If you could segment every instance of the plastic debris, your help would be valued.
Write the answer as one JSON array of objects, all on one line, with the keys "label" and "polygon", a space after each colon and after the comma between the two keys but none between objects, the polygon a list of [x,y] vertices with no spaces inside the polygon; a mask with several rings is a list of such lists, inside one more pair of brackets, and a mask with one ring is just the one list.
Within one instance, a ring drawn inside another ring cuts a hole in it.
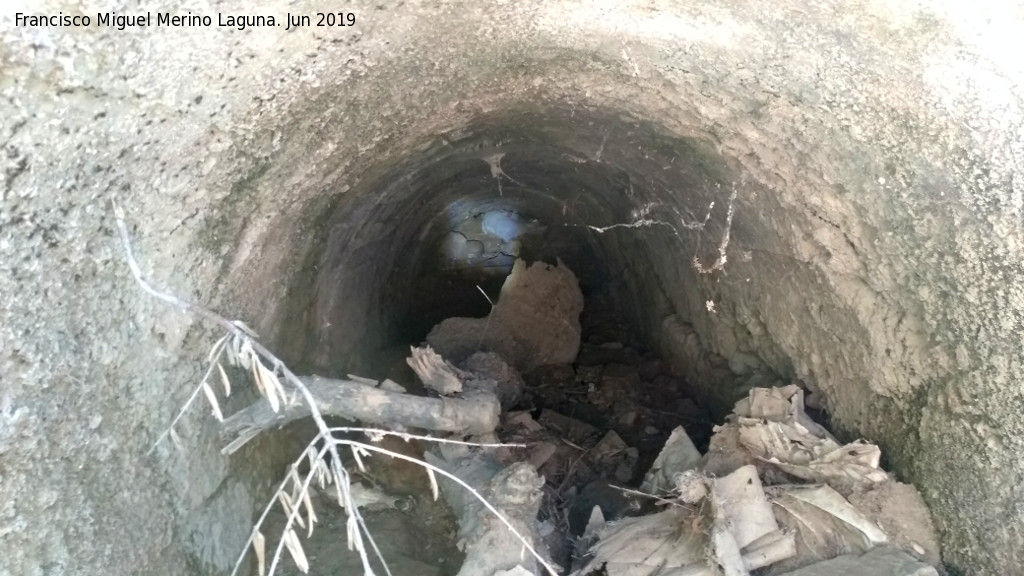
[{"label": "plastic debris", "polygon": [[824,428],[811,420],[804,411],[802,390],[793,385],[780,388],[753,388],[747,397],[736,404],[733,420],[721,428],[731,428],[730,433],[738,436],[738,442],[754,459],[771,465],[786,474],[805,481],[831,484],[846,495],[857,489],[866,489],[877,483],[888,481],[890,476],[879,467],[881,452],[876,445],[859,442],[842,445]]},{"label": "plastic debris", "polygon": [[680,507],[672,507],[658,514],[624,519],[599,531],[599,541],[591,550],[593,559],[576,574],[583,576],[595,572],[603,566],[608,576],[668,576],[685,573],[680,569],[692,567],[696,570],[684,572],[687,574],[713,576],[705,554],[706,540],[702,531],[694,527],[690,511]]},{"label": "plastic debris", "polygon": [[[603,567],[609,576],[749,576],[752,570],[763,576],[862,576],[882,574],[897,576],[938,576],[934,568],[918,560],[925,555],[938,559],[935,537],[920,497],[912,486],[897,483],[879,466],[880,449],[862,441],[842,445],[824,428],[810,419],[804,411],[802,390],[795,386],[770,389],[754,388],[738,405],[726,425],[716,427],[707,456],[702,458],[681,428],[674,430],[646,477],[641,490],[667,509],[647,516],[628,518],[612,524],[592,519],[581,545],[597,538],[590,548],[591,559],[573,576],[585,576]],[[881,502],[913,513],[914,524],[898,523],[878,507]],[[914,536],[888,533],[877,524],[882,521],[894,529],[911,528]],[[846,498],[863,503],[863,510]],[[918,542],[929,543],[928,552]]]},{"label": "plastic debris", "polygon": [[937,570],[931,566],[918,561],[903,551],[883,547],[874,549],[860,556],[850,555],[841,556],[815,564],[787,573],[782,576],[939,576]]},{"label": "plastic debris", "polygon": [[796,536],[795,560],[781,563],[777,570],[785,570],[845,554],[866,552],[876,546],[889,542],[888,535],[862,513],[855,508],[837,491],[826,485],[794,486],[773,486],[767,489],[779,523]]},{"label": "plastic debris", "polygon": [[647,474],[641,487],[641,491],[655,495],[672,490],[676,487],[675,476],[699,466],[701,459],[701,455],[682,427],[677,427],[672,432],[664,447],[658,456]]},{"label": "plastic debris", "polygon": [[714,514],[713,545],[719,561],[726,573],[746,574],[751,570],[794,556],[796,549],[792,533],[786,534],[780,528],[754,466],[744,466],[726,477],[712,480],[712,502]]}]

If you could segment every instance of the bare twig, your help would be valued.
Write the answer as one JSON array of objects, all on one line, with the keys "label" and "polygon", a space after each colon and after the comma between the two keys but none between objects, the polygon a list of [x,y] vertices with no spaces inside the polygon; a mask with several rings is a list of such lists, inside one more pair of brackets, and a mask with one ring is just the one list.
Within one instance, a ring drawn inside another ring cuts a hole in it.
[{"label": "bare twig", "polygon": [[481,286],[477,285],[475,286],[481,293],[490,305],[490,307],[485,324],[484,329],[481,333],[479,341],[477,343],[477,348],[481,349],[484,339],[488,333],[491,320],[495,307],[495,303],[486,293]]},{"label": "bare twig", "polygon": [[[306,502],[310,531],[315,518],[309,500],[309,484],[315,476],[334,482],[339,502],[344,503],[348,518],[348,544],[359,553],[365,576],[374,575],[365,544],[367,540],[389,576],[390,572],[352,496],[349,472],[343,466],[339,446],[349,446],[357,460],[359,452],[376,452],[413,463],[424,468],[434,484],[434,474],[441,474],[466,489],[505,525],[552,576],[557,574],[510,521],[469,484],[450,473],[424,461],[366,443],[333,437],[335,431],[361,431],[377,438],[387,435],[461,444],[474,444],[382,430],[328,426],[307,386],[277,357],[255,339],[255,335],[244,323],[229,320],[211,310],[156,289],[143,275],[134,255],[123,211],[115,202],[114,211],[117,225],[133,277],[148,294],[185,312],[215,323],[229,333],[215,344],[209,358],[211,365],[199,385],[158,442],[167,436],[176,437],[174,427],[201,391],[206,391],[215,411],[220,412],[208,383],[224,352],[230,350],[236,359],[252,368],[254,382],[275,409],[291,403],[278,377],[279,373],[291,388],[299,393],[318,429],[318,434],[290,467],[289,472],[255,524],[251,534],[232,571],[232,576],[237,573],[248,550],[262,536],[259,530],[275,503],[280,503],[289,515],[268,572],[274,574],[283,549],[287,547],[301,569],[308,568],[306,558],[293,528]],[[311,462],[311,468],[304,480],[299,477],[298,464],[307,457]],[[318,452],[312,448],[319,439],[326,443]],[[297,491],[286,492],[289,481]],[[330,454],[329,465],[324,466],[325,457]],[[225,391],[229,392],[229,384],[225,382]]]},{"label": "bare twig", "polygon": [[[478,443],[438,438],[380,429],[353,427],[332,427],[329,435],[317,434],[307,445],[300,456],[290,464],[289,469],[296,472],[299,464],[306,459],[319,441],[325,440],[325,445],[316,454],[315,460],[320,460],[328,450],[330,445],[339,445],[354,446],[411,462],[452,479],[467,489],[501,520],[508,527],[510,522],[483,498],[477,491],[463,481],[447,472],[421,460],[372,445],[334,437],[333,433],[363,433],[373,437],[382,437],[386,435],[397,436],[407,440],[414,439],[439,443],[463,445],[477,447],[525,447],[525,444]],[[272,498],[264,509],[254,525],[253,530],[243,549],[248,550],[256,537],[259,529],[277,502],[276,498]],[[295,500],[300,502],[308,493],[310,478],[314,473],[312,467]],[[286,487],[294,477],[289,473],[279,486],[275,494],[284,492]],[[243,553],[237,560],[231,576],[236,575],[245,557]],[[289,519],[286,530],[298,515],[291,514],[299,509],[295,507],[289,514]],[[346,510],[354,505],[352,499],[340,500],[347,503]],[[275,561],[272,563],[270,573],[273,573],[280,546],[275,553]],[[514,534],[522,538],[520,534],[510,527]]]},{"label": "bare twig", "polygon": [[[329,435],[329,428],[317,407],[315,401],[304,384],[283,362],[256,340],[252,338],[253,334],[243,323],[229,320],[211,310],[156,289],[143,276],[133,251],[124,213],[120,206],[115,203],[113,207],[117,225],[132,275],[145,291],[158,299],[184,311],[212,322],[218,325],[235,338],[245,343],[258,357],[270,365],[270,369],[264,368],[270,375],[281,373],[285,378],[300,394],[310,409],[310,414],[321,434]],[[347,474],[340,467],[341,458],[335,443],[331,442],[326,446],[334,464],[336,485],[346,501],[351,501],[350,487]],[[350,543],[360,552],[366,574],[374,573],[365,554],[365,547],[360,530],[349,530]],[[360,526],[365,527],[358,507],[351,506],[346,509],[349,519]],[[268,391],[271,396],[275,391]]]},{"label": "bare twig", "polygon": [[211,354],[214,358],[199,385],[195,388],[190,396],[182,406],[170,425],[160,435],[147,453],[147,455],[151,454],[162,441],[167,438],[195,400],[203,388],[202,384],[208,381],[215,369],[219,364],[217,362],[222,352],[226,341],[226,337],[220,340]]}]

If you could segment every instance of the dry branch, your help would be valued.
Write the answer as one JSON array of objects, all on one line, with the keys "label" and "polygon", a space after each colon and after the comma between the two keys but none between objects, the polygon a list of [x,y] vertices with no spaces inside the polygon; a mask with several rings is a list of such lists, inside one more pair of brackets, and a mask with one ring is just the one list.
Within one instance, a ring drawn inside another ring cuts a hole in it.
[{"label": "dry branch", "polygon": [[[457,432],[465,434],[490,434],[497,426],[500,410],[495,381],[483,379],[469,381],[461,398],[428,399],[376,388],[361,382],[297,377],[281,360],[256,340],[256,335],[242,322],[228,320],[215,312],[155,288],[142,274],[132,250],[130,236],[122,209],[114,203],[115,219],[132,275],[147,293],[185,312],[218,324],[228,333],[215,344],[208,357],[211,366],[164,436],[176,439],[174,427],[202,390],[216,413],[220,417],[219,403],[208,381],[217,366],[226,395],[230,393],[230,381],[220,365],[221,357],[252,371],[253,382],[263,398],[223,423],[225,427],[239,435],[224,451],[233,452],[262,431],[310,415],[320,432],[292,465],[286,477],[256,523],[245,547],[253,546],[261,576],[266,568],[265,539],[260,529],[273,505],[280,503],[288,517],[268,570],[272,576],[286,548],[301,571],[308,571],[308,560],[293,526],[313,528],[316,517],[309,496],[310,482],[316,477],[322,489],[325,483],[333,484],[337,498],[347,512],[348,549],[358,551],[366,576],[374,576],[366,544],[381,562],[386,573],[391,574],[352,497],[350,476],[340,457],[339,446],[348,446],[361,470],[360,454],[379,453],[418,464],[426,469],[437,499],[437,475],[443,476],[469,492],[484,510],[493,514],[506,530],[482,530],[483,537],[511,536],[519,542],[520,557],[525,561],[527,552],[552,576],[557,573],[531,543],[539,541],[531,529],[540,497],[529,487],[544,484],[533,469],[524,463],[516,475],[527,496],[513,489],[511,502],[506,490],[499,490],[501,507],[517,513],[510,519],[476,489],[458,476],[430,463],[364,443],[334,437],[323,416],[329,414],[370,422]],[[308,457],[311,467],[304,479],[299,476],[298,463]],[[393,433],[412,438],[404,432],[366,430],[373,438]],[[444,370],[459,378],[470,377],[445,363]],[[236,562],[231,576],[238,573],[246,554],[243,550]],[[432,439],[443,444],[464,444],[454,440]],[[318,451],[315,446],[316,441],[325,441]],[[481,546],[480,559],[488,556]],[[478,444],[477,449],[494,445]]]},{"label": "dry branch", "polygon": [[[292,388],[292,403],[300,396],[308,407],[308,413],[316,424],[322,435],[330,435],[329,429],[306,386],[280,359],[256,340],[255,335],[244,323],[230,320],[200,305],[183,300],[171,294],[158,290],[143,275],[134,254],[124,212],[115,202],[113,208],[116,224],[125,252],[125,256],[134,279],[150,295],[191,315],[205,319],[222,327],[228,334],[228,338],[222,338],[215,347],[216,354],[210,354],[211,367],[219,361],[219,356],[226,348],[221,345],[229,340],[239,344],[239,358],[247,358],[252,368],[256,369],[254,377],[258,385],[263,375],[269,378],[268,382],[280,386],[279,373]],[[348,544],[359,552],[366,574],[373,574],[365,545],[368,541],[379,559],[380,554],[357,507],[348,507]],[[331,471],[336,488],[347,502],[350,498],[350,481],[348,473],[342,466],[337,442],[328,442],[325,449],[332,462]],[[174,440],[177,436],[173,428],[184,412],[180,412],[165,434]],[[245,554],[243,550],[232,574],[237,573]],[[295,517],[294,512],[290,516],[284,530],[290,529]],[[275,390],[263,390],[265,397],[274,398]],[[194,393],[184,408],[192,403],[198,393]],[[201,384],[200,389],[212,372],[208,372]],[[259,523],[253,533],[258,533]]]},{"label": "dry branch", "polygon": [[[469,383],[461,397],[429,398],[389,391],[348,380],[338,380],[314,376],[301,378],[320,413],[383,426],[400,426],[470,435],[480,435],[493,432],[499,422],[500,406],[497,396],[490,390]],[[224,420],[222,433],[234,439],[225,450],[226,454],[234,452],[261,431],[282,426],[290,422],[310,415],[310,407],[297,399],[288,403],[275,413],[267,399],[261,399]]]},{"label": "dry branch", "polygon": [[435,391],[442,395],[451,395],[462,391],[462,373],[438,354],[429,346],[423,347],[411,347],[411,355],[407,359],[407,363],[420,379],[426,387]]}]

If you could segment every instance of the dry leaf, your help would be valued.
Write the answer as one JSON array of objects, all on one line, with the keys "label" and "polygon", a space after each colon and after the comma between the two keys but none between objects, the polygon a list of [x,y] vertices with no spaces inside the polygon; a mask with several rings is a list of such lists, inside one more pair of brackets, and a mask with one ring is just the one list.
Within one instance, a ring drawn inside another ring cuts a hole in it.
[{"label": "dry leaf", "polygon": [[291,500],[289,496],[282,490],[277,492],[276,495],[278,499],[285,511],[286,515],[290,516],[292,512]]},{"label": "dry leaf", "polygon": [[266,389],[266,395],[271,404],[272,409],[276,413],[280,410],[282,400],[287,405],[287,399],[282,386],[276,374],[265,366],[257,359],[255,363],[260,374],[263,383]]},{"label": "dry leaf", "polygon": [[283,542],[296,564],[299,571],[303,573],[308,573],[309,568],[308,561],[297,535],[294,530],[290,529],[283,534]]},{"label": "dry leaf", "polygon": [[285,539],[291,553],[300,571],[307,574],[309,570],[309,562],[296,531],[290,528],[285,535]]},{"label": "dry leaf", "polygon": [[280,490],[277,494],[279,500],[286,513],[289,517],[294,517],[295,522],[301,527],[305,529],[306,525],[301,515],[301,510],[296,511],[292,498],[286,493]]},{"label": "dry leaf", "polygon": [[253,534],[252,544],[257,558],[258,570],[258,576],[265,576],[265,539],[261,532],[257,531]]},{"label": "dry leaf", "polygon": [[219,421],[223,421],[223,416],[220,409],[219,404],[212,389],[206,381],[201,383],[201,387],[207,399],[211,406],[215,418]]},{"label": "dry leaf", "polygon": [[301,485],[302,480],[298,473],[297,466],[294,464],[289,467],[288,472],[288,477],[296,486]]},{"label": "dry leaf", "polygon": [[208,362],[213,362],[220,352],[226,343],[230,335],[226,335],[218,339],[211,349],[208,355]]},{"label": "dry leaf", "polygon": [[240,336],[234,335],[228,344],[225,349],[225,354],[227,358],[229,365],[234,366],[241,366],[242,364],[240,360],[240,353],[242,341]]},{"label": "dry leaf", "polygon": [[361,536],[359,532],[358,523],[355,513],[350,511],[346,520],[347,542],[348,550],[352,551],[362,546]]},{"label": "dry leaf", "polygon": [[312,536],[314,525],[318,520],[314,510],[310,494],[310,490],[307,489],[303,494],[303,503],[305,506],[307,515],[309,520],[309,524],[307,538]]},{"label": "dry leaf", "polygon": [[248,339],[243,339],[241,342],[241,346],[236,355],[240,365],[246,369],[252,368],[254,354],[251,343]]},{"label": "dry leaf", "polygon": [[433,470],[429,468],[426,468],[430,482],[432,494],[435,501],[439,499],[439,489],[437,481],[435,474]]},{"label": "dry leaf", "polygon": [[217,365],[226,397],[230,396],[231,391],[231,387],[229,379],[225,371],[219,362]]},{"label": "dry leaf", "polygon": [[325,463],[321,460],[317,460],[313,466],[313,470],[315,471],[317,483],[320,489],[324,489],[326,484],[330,484],[331,478],[329,472]]},{"label": "dry leaf", "polygon": [[262,396],[266,397],[267,395],[264,385],[262,381],[260,373],[256,366],[252,366],[252,371],[253,379],[258,391]]},{"label": "dry leaf", "polygon": [[257,358],[252,362],[254,379],[260,392],[268,401],[274,413],[278,413],[281,408],[280,402],[277,390],[273,388],[276,378],[270,381],[267,377],[270,373]]},{"label": "dry leaf", "polygon": [[173,427],[169,429],[169,435],[173,443],[177,449],[184,451],[184,449],[180,438]]}]

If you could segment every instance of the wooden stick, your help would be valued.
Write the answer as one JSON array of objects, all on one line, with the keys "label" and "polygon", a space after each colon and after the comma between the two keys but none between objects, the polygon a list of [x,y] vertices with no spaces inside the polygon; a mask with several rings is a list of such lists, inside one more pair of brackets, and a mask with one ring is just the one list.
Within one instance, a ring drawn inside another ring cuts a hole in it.
[{"label": "wooden stick", "polygon": [[[470,435],[480,435],[493,432],[499,423],[500,404],[492,388],[467,383],[464,393],[459,397],[429,398],[385,390],[349,380],[339,380],[314,376],[300,378],[314,400],[320,413],[382,426],[400,426]],[[222,430],[224,435],[234,439],[223,452],[233,453],[261,431],[273,428],[279,428],[292,421],[310,415],[310,407],[296,398],[275,414],[267,400],[261,399],[224,420]]]}]

